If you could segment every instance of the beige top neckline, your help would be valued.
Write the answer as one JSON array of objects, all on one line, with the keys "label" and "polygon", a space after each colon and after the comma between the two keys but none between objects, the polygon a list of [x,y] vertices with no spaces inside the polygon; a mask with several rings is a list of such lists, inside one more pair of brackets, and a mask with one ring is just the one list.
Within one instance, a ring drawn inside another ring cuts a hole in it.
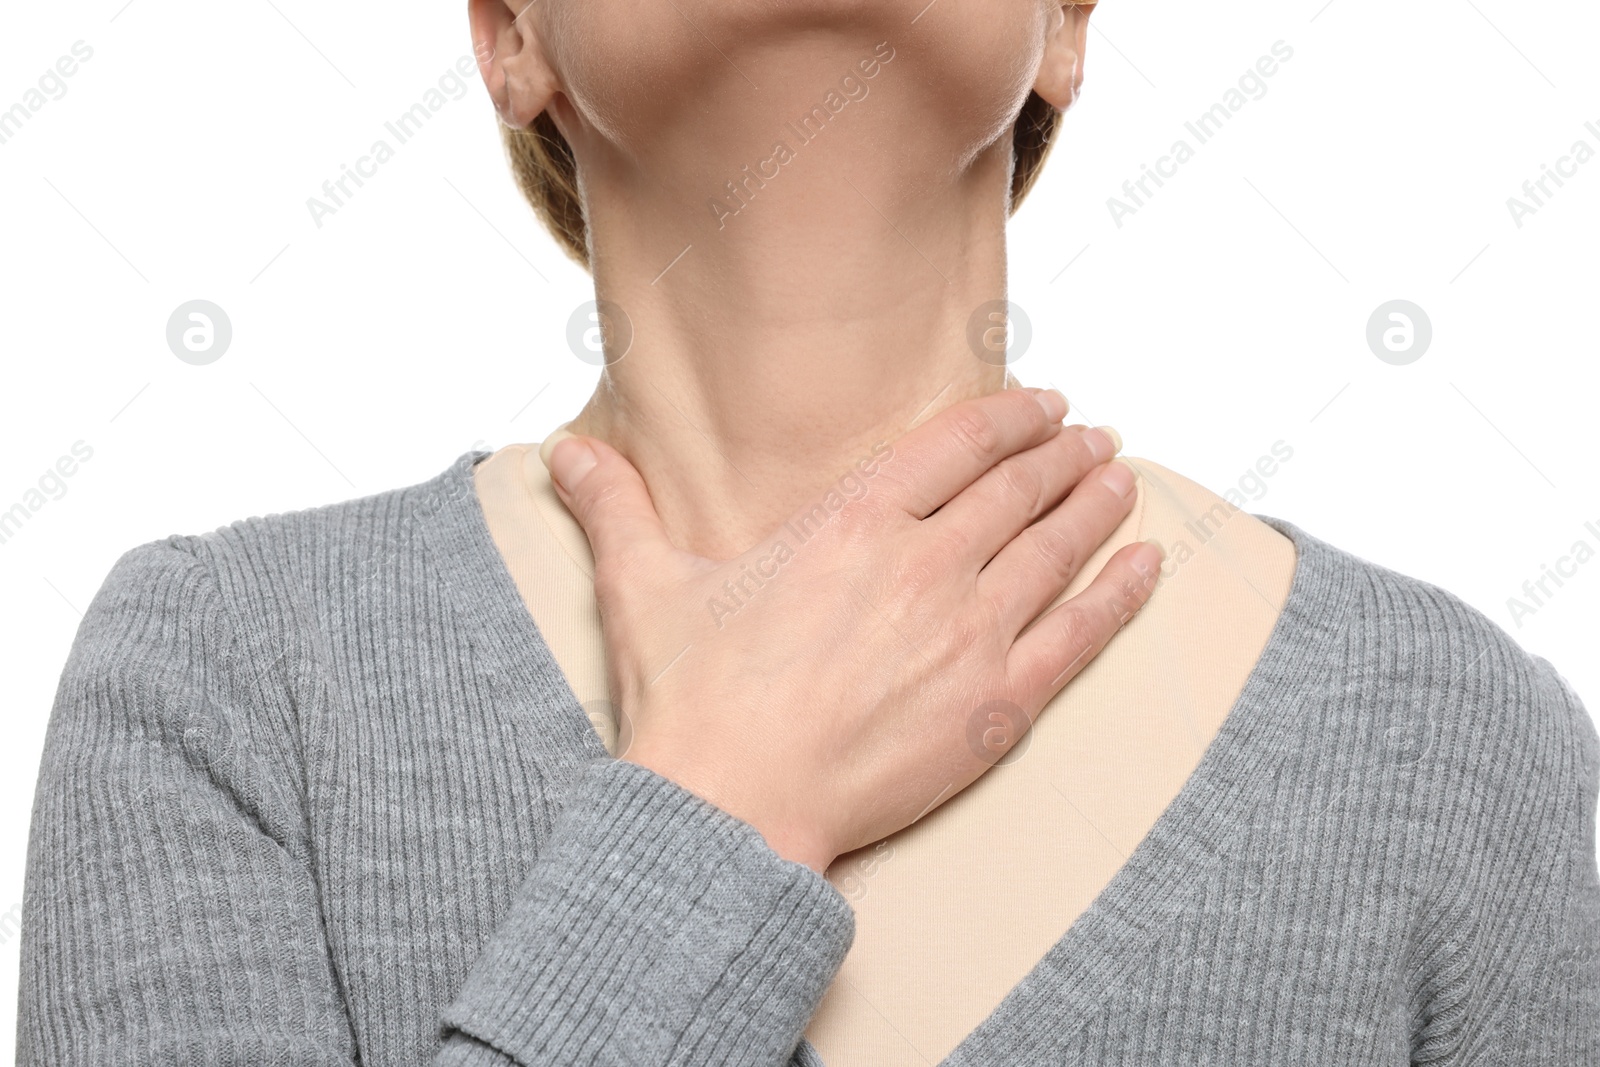
[{"label": "beige top neckline", "polygon": [[[805,1034],[830,1067],[921,1067],[940,1060],[980,1023],[1097,896],[1183,785],[1243,689],[1286,599],[1296,560],[1288,539],[1208,490],[1148,460],[1134,459],[1140,502],[1062,595],[1076,595],[1118,547],[1138,539],[1157,539],[1169,554],[1157,595],[1111,646],[1049,704],[1019,749],[973,786],[885,841],[838,858],[826,875],[856,907],[856,942]],[[592,591],[593,556],[582,528],[559,501],[536,445],[508,445],[478,464],[474,479],[490,532],[535,622],[608,751],[616,746],[615,717],[607,697],[603,637]]]}]

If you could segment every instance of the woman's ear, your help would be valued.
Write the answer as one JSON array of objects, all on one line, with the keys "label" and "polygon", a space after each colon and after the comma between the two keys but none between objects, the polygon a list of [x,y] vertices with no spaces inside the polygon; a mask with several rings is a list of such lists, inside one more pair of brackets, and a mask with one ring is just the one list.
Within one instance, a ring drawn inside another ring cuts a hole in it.
[{"label": "woman's ear", "polygon": [[1034,87],[1035,92],[1058,110],[1065,111],[1076,99],[1083,80],[1083,60],[1090,14],[1094,7],[1093,3],[1064,2],[1060,6],[1059,15],[1048,32],[1044,54]]},{"label": "woman's ear", "polygon": [[559,83],[544,54],[529,11],[538,0],[469,0],[469,19],[474,50],[483,80],[501,120],[511,127],[526,128],[547,108],[559,89]]}]

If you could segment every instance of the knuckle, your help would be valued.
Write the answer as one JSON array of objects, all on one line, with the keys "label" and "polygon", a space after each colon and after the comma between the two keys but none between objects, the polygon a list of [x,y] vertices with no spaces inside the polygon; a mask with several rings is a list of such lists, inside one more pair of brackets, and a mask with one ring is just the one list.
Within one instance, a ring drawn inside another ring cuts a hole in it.
[{"label": "knuckle", "polygon": [[860,499],[862,515],[882,522],[897,516],[907,516],[921,507],[935,462],[923,457],[906,460],[894,469],[881,468],[874,478],[874,488]]},{"label": "knuckle", "polygon": [[992,458],[999,454],[1003,444],[1004,436],[997,421],[981,406],[972,406],[957,410],[951,416],[951,430],[959,438],[980,458]]},{"label": "knuckle", "polygon": [[597,471],[591,474],[575,495],[582,520],[598,525],[603,523],[624,495],[624,487],[615,479],[605,476],[607,472]]},{"label": "knuckle", "polygon": [[1008,461],[997,468],[1001,490],[1006,500],[1023,504],[1029,516],[1038,515],[1044,508],[1046,488],[1041,474],[1032,465],[1019,461]]},{"label": "knuckle", "polygon": [[1080,603],[1072,602],[1059,609],[1059,630],[1063,643],[1068,650],[1077,652],[1081,655],[1082,651],[1094,647],[1094,626],[1089,614]]},{"label": "knuckle", "polygon": [[890,530],[889,521],[893,513],[885,500],[870,494],[852,502],[832,517],[828,525],[841,545],[852,551],[862,551],[874,543],[887,536]]},{"label": "knuckle", "polygon": [[946,521],[938,526],[928,546],[922,550],[928,555],[931,565],[948,569],[952,560],[966,558],[972,550],[973,542],[969,532],[956,523]]},{"label": "knuckle", "polygon": [[1025,389],[1014,389],[1011,404],[1015,409],[1017,417],[1031,428],[1037,430],[1043,429],[1055,422],[1045,412],[1044,408],[1033,391]]},{"label": "knuckle", "polygon": [[896,509],[887,493],[867,492],[852,500],[839,512],[839,519],[843,522],[869,528],[879,528],[887,525],[887,520],[895,514]]},{"label": "knuckle", "polygon": [[982,644],[989,627],[983,619],[970,616],[962,616],[952,620],[946,631],[952,647],[959,649],[967,649]]},{"label": "knuckle", "polygon": [[903,553],[894,566],[895,585],[914,601],[919,594],[934,587],[948,568],[948,562],[940,552],[925,550]]},{"label": "knuckle", "polygon": [[1059,523],[1036,525],[1031,532],[1032,548],[1036,555],[1049,570],[1060,579],[1069,579],[1077,573],[1080,564],[1078,544],[1072,534]]},{"label": "knuckle", "polygon": [[974,598],[961,610],[944,613],[937,621],[937,630],[942,647],[962,652],[986,647],[1000,631],[1000,614],[990,602],[981,598]]}]

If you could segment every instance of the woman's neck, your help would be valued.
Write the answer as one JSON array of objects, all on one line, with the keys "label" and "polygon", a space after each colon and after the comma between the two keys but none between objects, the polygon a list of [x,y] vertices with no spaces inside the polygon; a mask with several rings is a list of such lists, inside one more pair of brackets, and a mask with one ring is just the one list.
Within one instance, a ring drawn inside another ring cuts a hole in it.
[{"label": "woman's neck", "polygon": [[[880,70],[872,95],[847,107],[804,145],[780,116],[806,114],[805,98],[761,110],[762,119],[700,125],[717,133],[645,168],[634,158],[591,169],[586,180],[597,296],[606,315],[613,362],[571,430],[610,442],[639,469],[676,544],[715,558],[729,558],[751,547],[882,443],[954,402],[1005,387],[1007,371],[995,352],[968,339],[975,317],[992,345],[996,333],[987,306],[1004,299],[1006,192],[1011,178],[1008,135],[968,160],[942,156],[936,139],[907,141],[908,116],[889,91],[893,63]],[[786,143],[788,162],[767,164],[774,139]],[[732,179],[744,179],[739,200],[726,187]]]}]

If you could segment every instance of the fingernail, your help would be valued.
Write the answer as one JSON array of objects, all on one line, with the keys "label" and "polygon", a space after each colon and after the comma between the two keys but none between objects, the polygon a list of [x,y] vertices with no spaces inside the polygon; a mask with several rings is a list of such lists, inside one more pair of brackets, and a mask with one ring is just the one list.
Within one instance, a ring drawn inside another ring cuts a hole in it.
[{"label": "fingernail", "polygon": [[1122,438],[1116,429],[1110,426],[1101,426],[1097,428],[1110,439],[1113,447],[1113,454],[1118,453],[1122,450],[1123,446]]},{"label": "fingernail", "polygon": [[1151,579],[1158,571],[1163,555],[1159,545],[1153,541],[1146,541],[1131,555],[1130,562],[1134,569],[1145,579]]},{"label": "fingernail", "polygon": [[556,444],[573,435],[566,427],[571,424],[564,423],[551,432],[541,444],[538,453],[541,460],[548,470],[550,466],[550,456]]},{"label": "fingernail", "polygon": [[1103,483],[1120,497],[1127,497],[1134,489],[1134,474],[1128,465],[1120,461],[1115,461],[1107,465],[1099,477]]},{"label": "fingernail", "polygon": [[1081,430],[1081,435],[1084,441],[1090,448],[1092,456],[1097,463],[1104,462],[1114,456],[1118,449],[1118,440],[1111,434],[1106,433],[1104,428],[1089,428]]},{"label": "fingernail", "polygon": [[547,462],[552,476],[567,493],[572,493],[592,469],[597,465],[598,459],[592,448],[581,440],[569,435],[552,448]]},{"label": "fingernail", "polygon": [[1050,421],[1055,422],[1062,420],[1067,413],[1068,405],[1066,398],[1058,391],[1054,389],[1041,389],[1035,391],[1034,396],[1045,412]]}]

